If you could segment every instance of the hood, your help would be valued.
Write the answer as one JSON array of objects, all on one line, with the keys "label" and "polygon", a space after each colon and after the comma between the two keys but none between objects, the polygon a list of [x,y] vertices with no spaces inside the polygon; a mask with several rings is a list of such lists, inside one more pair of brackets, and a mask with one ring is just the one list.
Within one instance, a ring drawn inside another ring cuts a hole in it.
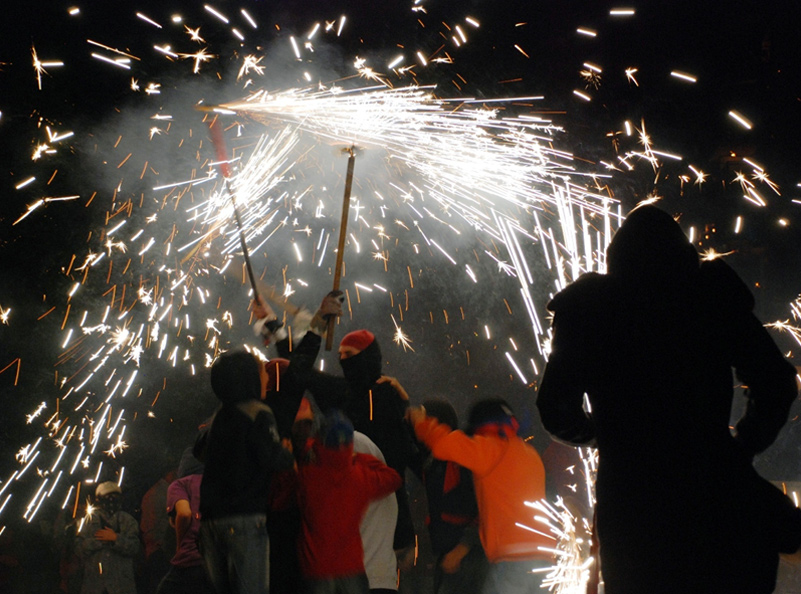
[{"label": "hood", "polygon": [[340,363],[345,377],[353,390],[367,390],[378,380],[381,375],[382,367],[382,356],[377,340],[373,340],[364,350],[357,354],[346,359],[340,359]]},{"label": "hood", "polygon": [[213,391],[219,400],[224,403],[235,403],[252,399],[259,400],[261,392],[260,362],[250,353],[243,349],[234,349],[220,354],[215,360],[211,368],[211,383]]},{"label": "hood", "polygon": [[637,208],[631,212],[613,238],[607,250],[607,266],[609,275],[624,281],[644,285],[671,287],[677,284],[684,285],[696,276],[699,266],[698,254],[676,221],[667,212],[650,205]]}]

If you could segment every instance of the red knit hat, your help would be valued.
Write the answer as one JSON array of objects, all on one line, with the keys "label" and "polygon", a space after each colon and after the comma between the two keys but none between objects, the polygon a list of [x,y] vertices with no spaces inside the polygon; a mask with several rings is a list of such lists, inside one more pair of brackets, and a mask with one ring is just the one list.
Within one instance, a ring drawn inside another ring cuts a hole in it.
[{"label": "red knit hat", "polygon": [[285,373],[288,368],[290,363],[289,360],[282,358],[273,358],[265,363],[265,367],[268,373],[267,392],[276,391],[281,390],[280,379],[281,375]]},{"label": "red knit hat", "polygon": [[360,351],[364,350],[373,343],[375,336],[367,330],[361,329],[349,333],[344,336],[341,341],[340,346],[347,346],[356,348]]}]

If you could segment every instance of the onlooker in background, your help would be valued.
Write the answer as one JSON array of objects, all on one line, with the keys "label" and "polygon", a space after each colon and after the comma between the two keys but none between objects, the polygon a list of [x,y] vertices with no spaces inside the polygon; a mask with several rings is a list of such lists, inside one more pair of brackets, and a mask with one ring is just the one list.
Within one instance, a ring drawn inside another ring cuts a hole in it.
[{"label": "onlooker in background", "polygon": [[[425,457],[416,470],[425,487],[428,506],[427,524],[432,550],[435,556],[434,581],[434,594],[456,594],[480,590],[488,568],[488,563],[481,544],[478,529],[478,510],[472,474],[468,469],[452,461],[438,460],[424,447]],[[427,415],[452,430],[458,429],[458,416],[453,406],[446,399],[430,399],[422,403]]]},{"label": "onlooker in background", "polygon": [[364,553],[359,525],[370,501],[393,493],[402,483],[399,474],[372,456],[353,453],[353,426],[345,416],[335,411],[327,416],[319,437],[313,441],[309,461],[298,466],[298,482],[302,527],[300,550],[301,567],[307,580],[307,593],[312,594],[366,594],[370,591],[364,564]]},{"label": "onlooker in background", "polygon": [[411,408],[408,415],[417,436],[431,451],[435,458],[454,462],[472,471],[479,513],[479,527],[481,542],[490,565],[481,594],[532,594],[540,591],[541,573],[531,573],[533,569],[543,569],[553,564],[552,554],[545,549],[553,549],[554,541],[543,534],[522,528],[531,524],[533,513],[526,503],[545,498],[545,474],[543,464],[537,452],[517,435],[518,423],[507,403],[501,399],[488,399],[477,402],[470,410],[468,424],[472,436],[450,427],[427,415],[423,407]]},{"label": "onlooker in background", "polygon": [[[671,215],[651,205],[632,210],[607,249],[608,274],[586,274],[557,295],[548,306],[554,313],[551,353],[544,373],[537,402],[545,428],[556,438],[575,445],[598,445],[599,463],[596,485],[597,534],[600,540],[601,569],[607,594],[696,592],[765,594],[774,591],[779,552],[792,552],[801,546],[801,511],[782,493],[755,473],[751,457],[769,447],[786,421],[797,392],[795,368],[788,363],[754,313],[754,299],[746,285],[721,258],[700,263],[698,254]],[[733,434],[730,429],[733,397],[732,368],[747,389],[747,407]]]},{"label": "onlooker in background", "polygon": [[207,574],[203,558],[198,548],[200,521],[200,486],[203,474],[203,466],[192,454],[192,448],[188,448],[183,454],[178,471],[178,478],[168,487],[166,507],[167,514],[175,531],[176,551],[170,562],[171,567],[158,586],[157,594],[212,594],[213,590]]},{"label": "onlooker in background", "polygon": [[201,516],[201,547],[211,581],[219,594],[267,594],[269,590],[269,539],[267,531],[267,515],[271,477],[276,472],[291,468],[295,462],[290,451],[281,446],[273,414],[269,407],[261,401],[265,395],[267,380],[266,370],[257,358],[243,349],[236,349],[220,354],[211,367],[211,386],[222,405],[215,415],[205,443],[204,475],[201,484],[200,510]]},{"label": "onlooker in background", "polygon": [[98,484],[95,491],[95,509],[86,518],[76,538],[78,552],[83,561],[83,578],[81,594],[136,594],[133,560],[140,547],[138,524],[133,517],[120,509],[122,491],[115,482],[109,481]]}]

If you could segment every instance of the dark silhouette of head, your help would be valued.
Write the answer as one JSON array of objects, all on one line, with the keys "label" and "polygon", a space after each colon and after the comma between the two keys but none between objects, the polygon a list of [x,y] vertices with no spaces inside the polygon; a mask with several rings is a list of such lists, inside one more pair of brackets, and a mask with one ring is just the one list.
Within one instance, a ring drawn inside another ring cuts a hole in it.
[{"label": "dark silhouette of head", "polygon": [[458,418],[456,410],[450,402],[443,398],[435,398],[424,401],[422,404],[426,412],[426,415],[434,418],[441,423],[446,425],[454,430],[458,429]]},{"label": "dark silhouette of head", "polygon": [[698,269],[698,255],[678,224],[668,213],[652,205],[644,205],[632,211],[614,236],[607,250],[607,265],[609,275],[623,280],[637,283],[668,285],[690,279]]},{"label": "dark silhouette of head", "polygon": [[261,379],[260,370],[261,364],[256,357],[244,349],[239,348],[227,351],[219,355],[212,365],[210,374],[212,389],[219,400],[225,403],[239,402],[251,399],[259,399],[261,395]]}]

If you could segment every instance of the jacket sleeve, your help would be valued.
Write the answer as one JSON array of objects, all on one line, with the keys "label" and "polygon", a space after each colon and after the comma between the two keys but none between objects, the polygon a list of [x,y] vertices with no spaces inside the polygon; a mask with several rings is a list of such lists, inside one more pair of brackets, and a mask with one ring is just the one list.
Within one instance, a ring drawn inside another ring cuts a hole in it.
[{"label": "jacket sleeve", "polygon": [[798,394],[795,369],[784,357],[766,329],[753,313],[754,299],[749,289],[732,268],[720,258],[701,265],[704,290],[710,310],[722,318],[721,333],[732,355],[731,363],[738,377],[746,387],[746,408],[735,429],[737,439],[750,455],[760,453],[773,443],[789,415],[790,408]]},{"label": "jacket sleeve", "polygon": [[747,388],[746,393],[747,402],[744,414],[736,425],[736,437],[750,454],[757,454],[768,448],[774,441],[788,418],[790,409],[798,394],[795,368],[786,360],[762,324],[750,312],[741,323],[735,354],[735,369],[738,377]]},{"label": "jacket sleeve", "polygon": [[348,402],[348,395],[347,382],[344,377],[335,376],[313,369],[312,369],[306,378],[304,383],[306,387],[312,395],[316,403],[325,414],[334,409],[346,409]]},{"label": "jacket sleeve", "polygon": [[258,469],[264,472],[272,472],[291,469],[294,465],[294,458],[291,452],[281,445],[274,416],[268,407],[259,402],[253,401],[263,407],[256,416],[252,429],[251,440],[256,459]]},{"label": "jacket sleeve", "polygon": [[591,418],[584,408],[584,394],[587,389],[582,375],[582,351],[581,322],[565,312],[558,312],[554,314],[551,352],[543,374],[538,394],[537,405],[543,426],[558,441],[571,445],[595,445],[595,428]]},{"label": "jacket sleeve", "polygon": [[505,443],[499,438],[476,436],[471,437],[459,430],[452,431],[447,425],[440,424],[435,418],[427,417],[415,425],[415,432],[419,440],[423,442],[431,451],[434,458],[441,460],[452,461],[472,471],[475,475],[483,476],[489,473],[495,466],[505,451]]},{"label": "jacket sleeve", "polygon": [[368,454],[361,454],[354,454],[355,462],[362,468],[363,486],[364,492],[370,500],[377,499],[395,492],[402,486],[403,482],[400,475],[394,470],[376,458]]},{"label": "jacket sleeve", "polygon": [[[268,399],[273,410],[280,435],[287,437],[291,435],[291,429],[306,388],[306,382],[313,372],[313,367],[318,354],[321,340],[320,336],[312,332],[306,332],[302,339],[291,351],[281,352],[289,361],[289,366],[282,376],[282,387],[280,391],[272,395],[268,395]],[[278,343],[283,344],[289,340]]]}]

